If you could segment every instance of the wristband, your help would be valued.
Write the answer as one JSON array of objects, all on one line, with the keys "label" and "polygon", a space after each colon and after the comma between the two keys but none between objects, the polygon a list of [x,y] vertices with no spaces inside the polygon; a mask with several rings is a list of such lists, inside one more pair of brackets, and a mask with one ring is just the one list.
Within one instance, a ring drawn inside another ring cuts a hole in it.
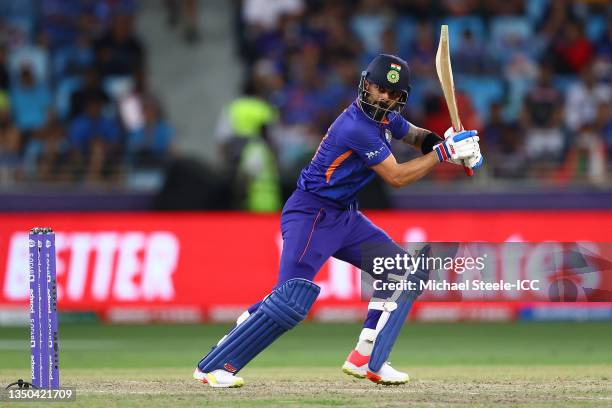
[{"label": "wristband", "polygon": [[443,140],[440,136],[433,132],[429,132],[424,138],[421,146],[421,150],[424,155],[430,153],[433,149],[435,145],[439,144]]},{"label": "wristband", "polygon": [[434,146],[433,151],[435,151],[437,155],[439,162],[445,162],[449,160],[451,156],[450,152],[449,152],[445,142],[438,144]]}]

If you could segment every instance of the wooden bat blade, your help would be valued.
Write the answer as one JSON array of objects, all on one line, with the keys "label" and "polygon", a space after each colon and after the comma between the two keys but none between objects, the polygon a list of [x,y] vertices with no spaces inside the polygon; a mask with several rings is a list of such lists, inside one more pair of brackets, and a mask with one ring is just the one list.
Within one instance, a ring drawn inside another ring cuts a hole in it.
[{"label": "wooden bat blade", "polygon": [[[449,113],[452,126],[455,131],[459,131],[463,130],[458,111],[455,93],[454,81],[452,71],[452,67],[450,58],[448,29],[448,25],[442,25],[441,30],[439,43],[436,55],[436,69]],[[473,176],[473,171],[470,167],[464,166],[465,173],[469,176]]]},{"label": "wooden bat blade", "polygon": [[455,94],[455,89],[449,50],[449,45],[448,26],[442,24],[439,44],[436,55],[436,70],[445,99],[449,113],[452,125],[456,132],[463,129],[459,116]]}]

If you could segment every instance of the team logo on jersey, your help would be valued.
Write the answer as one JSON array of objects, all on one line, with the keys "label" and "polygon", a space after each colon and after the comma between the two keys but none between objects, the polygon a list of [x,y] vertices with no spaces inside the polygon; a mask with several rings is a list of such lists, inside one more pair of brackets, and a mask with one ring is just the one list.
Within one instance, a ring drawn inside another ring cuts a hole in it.
[{"label": "team logo on jersey", "polygon": [[391,141],[392,135],[390,130],[389,129],[385,129],[385,137],[388,143],[392,142]]},{"label": "team logo on jersey", "polygon": [[398,71],[391,69],[393,70],[389,70],[387,74],[387,79],[389,82],[394,84],[398,82],[400,77],[399,72],[396,72]]},{"label": "team logo on jersey", "polygon": [[379,149],[374,151],[368,152],[366,154],[367,159],[370,160],[375,157],[379,155],[384,148],[384,146],[383,146]]}]

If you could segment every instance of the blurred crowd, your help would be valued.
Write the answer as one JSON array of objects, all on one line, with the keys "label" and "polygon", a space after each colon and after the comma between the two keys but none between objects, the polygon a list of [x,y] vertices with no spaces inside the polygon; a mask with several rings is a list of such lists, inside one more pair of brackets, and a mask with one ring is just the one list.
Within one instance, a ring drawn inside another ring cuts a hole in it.
[{"label": "blurred crowd", "polygon": [[[609,1],[516,0],[237,0],[235,29],[242,59],[247,67],[245,95],[240,100],[260,101],[271,113],[258,116],[260,127],[237,137],[230,119],[222,120],[218,136],[235,168],[239,167],[238,152],[256,136],[264,142],[276,160],[278,172],[293,183],[298,172],[310,159],[320,140],[335,117],[356,98],[359,75],[371,58],[381,52],[396,54],[408,61],[412,71],[412,91],[404,114],[409,121],[443,135],[450,122],[434,67],[440,24],[449,24],[451,53],[460,113],[465,127],[480,130],[488,163],[480,176],[558,183],[606,183],[607,166],[612,162],[612,92],[610,86],[612,67],[612,6]],[[439,167],[431,176],[435,181],[462,177],[462,170],[451,165]],[[395,153],[402,161],[421,154],[408,147],[395,144]]]},{"label": "blurred crowd", "polygon": [[[602,0],[235,0],[235,40],[246,71],[242,95],[224,109],[215,132],[240,206],[264,210],[279,208],[285,191],[293,189],[298,172],[307,164],[332,120],[355,99],[360,72],[377,53],[394,53],[407,60],[412,70],[412,91],[404,115],[411,122],[442,134],[450,123],[435,71],[435,60],[440,24],[449,24],[452,58],[460,113],[465,127],[480,129],[487,163],[480,177],[565,184],[606,183],[612,159],[612,4]],[[116,184],[140,169],[162,169],[174,155],[174,128],[165,117],[160,101],[149,86],[146,48],[134,29],[138,0],[4,0],[0,2],[0,185],[22,182]],[[155,0],[166,7],[168,26],[182,28],[186,42],[195,44],[201,42],[197,0]],[[440,165],[429,178],[439,181],[463,177],[461,168]],[[403,161],[421,154],[407,146],[396,143],[394,153]]]},{"label": "blurred crowd", "polygon": [[165,119],[160,102],[148,85],[146,50],[134,29],[134,16],[137,10],[135,0],[3,0],[0,4],[0,181],[3,185],[19,182],[118,184],[125,173],[137,169],[159,168],[168,160],[172,153],[173,128]]}]

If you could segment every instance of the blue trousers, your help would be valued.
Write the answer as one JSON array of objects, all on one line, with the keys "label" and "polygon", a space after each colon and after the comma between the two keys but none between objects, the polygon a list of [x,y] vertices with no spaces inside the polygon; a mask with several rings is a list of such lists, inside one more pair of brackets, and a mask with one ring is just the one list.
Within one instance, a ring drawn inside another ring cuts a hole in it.
[{"label": "blue trousers", "polygon": [[[317,273],[325,262],[332,256],[360,268],[361,258],[361,246],[366,243],[392,243],[391,238],[358,210],[356,201],[347,207],[302,190],[297,189],[286,202],[281,215],[281,230],[283,243],[277,287],[292,278],[301,278],[313,281]],[[374,329],[381,312],[376,310],[369,310],[364,326]],[[248,308],[251,314],[258,308],[259,302]]]}]

